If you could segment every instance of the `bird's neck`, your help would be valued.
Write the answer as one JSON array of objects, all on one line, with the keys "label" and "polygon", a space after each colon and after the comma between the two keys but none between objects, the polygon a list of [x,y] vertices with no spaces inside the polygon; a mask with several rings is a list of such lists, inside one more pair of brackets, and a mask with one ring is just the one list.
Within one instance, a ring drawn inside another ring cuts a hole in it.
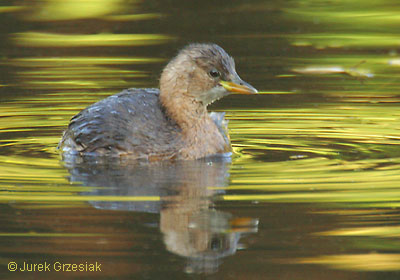
[{"label": "bird's neck", "polygon": [[181,93],[182,89],[174,89],[173,92],[165,92],[161,89],[160,95],[160,99],[161,103],[165,110],[168,116],[172,119],[177,123],[184,133],[199,129],[203,125],[208,122],[209,118],[206,107],[202,104],[198,102],[194,99],[182,92]]},{"label": "bird's neck", "polygon": [[194,93],[189,91],[193,90],[191,85],[189,82],[190,78],[193,74],[192,69],[193,67],[191,62],[183,58],[178,57],[173,60],[164,68],[160,81],[160,99],[161,103],[169,117],[173,119],[181,128],[183,132],[195,129],[200,124],[206,120],[209,119],[206,106],[194,98]]},{"label": "bird's neck", "polygon": [[160,100],[168,116],[175,121],[177,125],[181,128],[181,137],[183,145],[180,149],[181,157],[186,159],[201,158],[213,154],[229,152],[231,148],[229,143],[226,141],[216,125],[209,115],[205,106],[189,98],[186,101],[184,95],[179,95],[179,98],[169,98],[169,95],[164,95],[161,90],[160,96]]}]

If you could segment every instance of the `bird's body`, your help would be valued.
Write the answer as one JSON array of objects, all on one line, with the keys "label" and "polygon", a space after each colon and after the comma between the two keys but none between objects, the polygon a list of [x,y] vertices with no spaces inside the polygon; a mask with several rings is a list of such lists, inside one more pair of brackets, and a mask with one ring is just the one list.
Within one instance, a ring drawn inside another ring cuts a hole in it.
[{"label": "bird's body", "polygon": [[[58,146],[65,152],[84,154],[115,156],[126,156],[151,160],[176,159],[196,159],[216,154],[229,152],[231,149],[223,118],[219,115],[208,113],[206,108],[208,104],[226,95],[231,91],[248,92],[257,92],[254,88],[242,81],[235,72],[232,58],[226,54],[224,50],[216,45],[204,44],[194,44],[183,49],[164,69],[160,82],[160,89],[128,89],[91,105],[73,117]],[[220,75],[216,78],[211,71],[215,71]],[[227,82],[235,78],[239,83]]]},{"label": "bird's body", "polygon": [[[199,153],[204,152],[210,154],[230,152],[230,144],[229,139],[225,133],[224,121],[220,115],[213,114],[205,117],[204,121],[210,125],[205,126],[199,125],[200,130],[196,130],[196,137],[185,138],[180,127],[173,119],[169,118],[159,100],[159,89],[128,89],[95,103],[83,110],[72,118],[68,129],[65,133],[60,144],[67,151],[90,154],[109,155],[124,155],[136,158],[146,158],[150,160],[180,158],[191,158],[195,150]],[[213,147],[200,147],[211,131],[213,143],[219,143]],[[207,126],[207,130],[200,129]],[[199,154],[195,157],[204,157]]]}]

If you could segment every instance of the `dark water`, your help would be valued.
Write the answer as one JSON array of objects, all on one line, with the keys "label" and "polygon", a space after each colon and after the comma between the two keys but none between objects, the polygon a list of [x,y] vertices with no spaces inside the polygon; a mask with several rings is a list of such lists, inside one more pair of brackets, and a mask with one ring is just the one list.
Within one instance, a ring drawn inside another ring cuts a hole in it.
[{"label": "dark water", "polygon": [[[0,279],[108,279],[398,279],[400,275],[400,131],[398,127],[400,116],[399,4],[395,1],[299,1],[125,1],[121,0],[67,1],[2,1],[0,12]],[[235,59],[239,74],[263,93],[256,96],[232,95],[211,106],[210,110],[226,112],[235,153],[233,157],[151,165],[129,162],[96,161],[92,159],[80,161],[62,160],[55,147],[70,118],[89,104],[128,87],[156,87],[161,69],[177,50],[189,42],[215,42],[225,48]]]}]

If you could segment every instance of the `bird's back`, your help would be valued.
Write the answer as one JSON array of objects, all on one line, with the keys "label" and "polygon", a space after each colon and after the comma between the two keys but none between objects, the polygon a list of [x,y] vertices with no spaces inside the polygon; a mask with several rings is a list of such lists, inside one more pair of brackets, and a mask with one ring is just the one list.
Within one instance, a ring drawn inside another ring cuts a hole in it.
[{"label": "bird's back", "polygon": [[65,131],[59,146],[64,152],[75,152],[88,154],[113,155],[127,154],[137,158],[162,157],[173,157],[180,145],[180,128],[174,121],[168,118],[159,102],[159,89],[127,89],[118,94],[113,95],[94,104],[83,110],[72,118],[67,130]]}]

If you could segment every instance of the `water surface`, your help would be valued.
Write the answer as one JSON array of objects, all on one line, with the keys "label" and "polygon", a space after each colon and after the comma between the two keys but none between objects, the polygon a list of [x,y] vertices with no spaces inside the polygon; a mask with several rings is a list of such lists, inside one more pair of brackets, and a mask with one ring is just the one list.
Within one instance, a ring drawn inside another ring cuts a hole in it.
[{"label": "water surface", "polygon": [[[359,1],[252,1],[193,2],[181,1],[47,1],[6,1],[0,5],[0,218],[0,274],[2,279],[71,278],[93,279],[180,279],[199,278],[224,279],[398,279],[400,268],[400,188],[399,70],[398,2],[389,0],[366,3]],[[232,158],[213,158],[195,161],[148,165],[128,161],[118,162],[93,159],[62,159],[55,147],[71,117],[90,104],[127,87],[157,87],[159,74],[166,61],[188,42],[217,42],[234,57],[239,75],[262,92],[256,96],[231,95],[210,106],[213,111],[226,112],[234,151]],[[22,272],[25,266],[48,263],[50,271]],[[58,264],[82,264],[80,271],[67,271]],[[101,265],[101,271],[90,271],[90,265]],[[17,272],[10,271],[10,262],[17,263]]]}]

